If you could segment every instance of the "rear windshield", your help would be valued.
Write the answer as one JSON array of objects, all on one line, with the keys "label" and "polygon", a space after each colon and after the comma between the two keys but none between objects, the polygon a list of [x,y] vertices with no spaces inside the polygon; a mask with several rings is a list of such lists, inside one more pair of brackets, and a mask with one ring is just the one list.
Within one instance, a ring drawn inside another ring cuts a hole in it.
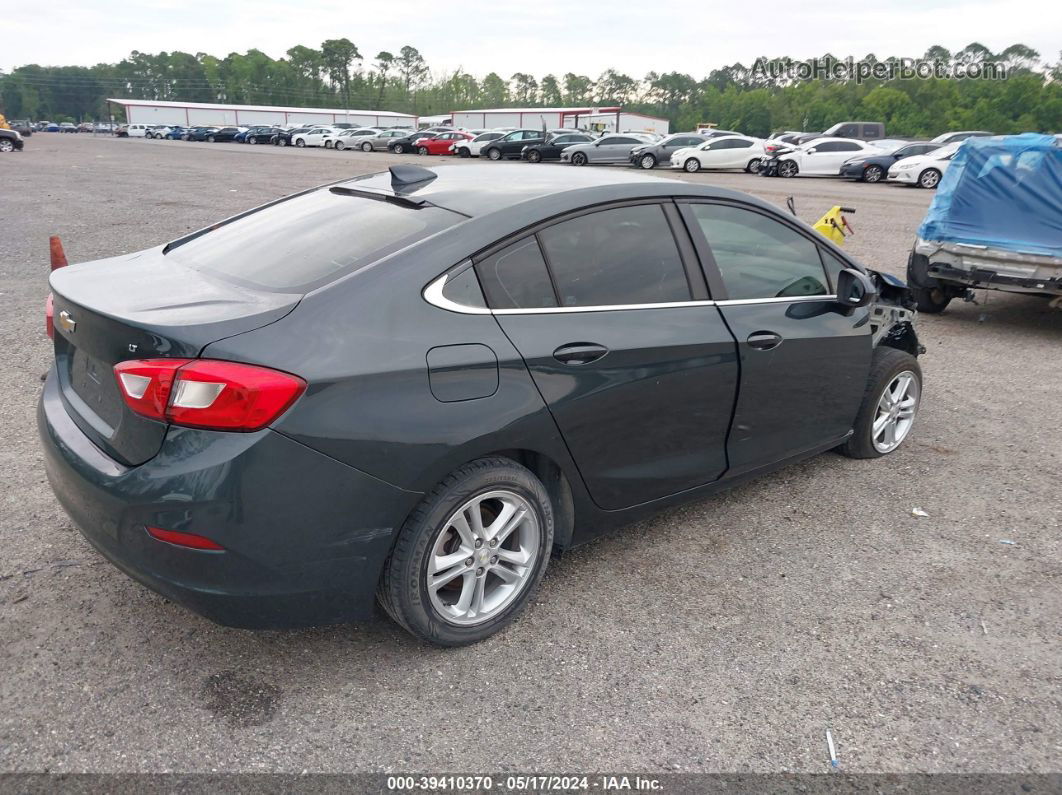
[{"label": "rear windshield", "polygon": [[274,291],[303,292],[313,289],[464,220],[461,216],[444,209],[428,206],[414,208],[365,197],[336,194],[321,188],[266,207],[171,248],[166,255],[185,266],[209,272],[250,286]]}]

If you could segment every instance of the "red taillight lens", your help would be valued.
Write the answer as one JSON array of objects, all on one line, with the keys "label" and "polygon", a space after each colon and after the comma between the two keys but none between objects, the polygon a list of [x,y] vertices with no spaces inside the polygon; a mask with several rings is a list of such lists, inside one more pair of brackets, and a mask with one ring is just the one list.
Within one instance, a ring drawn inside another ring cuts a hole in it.
[{"label": "red taillight lens", "polygon": [[216,430],[255,431],[267,426],[291,406],[307,387],[305,381],[290,374],[252,365],[214,360],[156,359],[121,362],[114,369],[123,396],[132,410],[144,416],[184,426]]},{"label": "red taillight lens", "polygon": [[143,416],[162,421],[167,421],[166,413],[169,402],[173,384],[177,371],[192,360],[184,359],[127,360],[116,365],[113,369],[126,402],[133,411]]},{"label": "red taillight lens", "polygon": [[265,427],[290,407],[306,388],[306,382],[293,375],[257,366],[214,360],[195,360],[181,368],[173,393],[168,414],[170,420],[179,425],[226,430],[252,431]]},{"label": "red taillight lens", "polygon": [[49,339],[54,339],[54,319],[53,294],[49,293],[46,300],[45,312],[46,332]]},{"label": "red taillight lens", "polygon": [[200,535],[169,530],[149,526],[145,527],[149,535],[158,540],[180,546],[196,549],[217,551],[225,549],[210,539]]}]

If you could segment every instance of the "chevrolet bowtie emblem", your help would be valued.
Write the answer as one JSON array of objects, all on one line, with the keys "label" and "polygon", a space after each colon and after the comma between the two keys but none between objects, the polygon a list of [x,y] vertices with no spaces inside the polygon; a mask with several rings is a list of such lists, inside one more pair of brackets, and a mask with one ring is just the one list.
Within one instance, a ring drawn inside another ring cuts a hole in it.
[{"label": "chevrolet bowtie emblem", "polygon": [[60,312],[59,317],[59,326],[65,331],[72,334],[76,328],[76,322],[66,310]]}]

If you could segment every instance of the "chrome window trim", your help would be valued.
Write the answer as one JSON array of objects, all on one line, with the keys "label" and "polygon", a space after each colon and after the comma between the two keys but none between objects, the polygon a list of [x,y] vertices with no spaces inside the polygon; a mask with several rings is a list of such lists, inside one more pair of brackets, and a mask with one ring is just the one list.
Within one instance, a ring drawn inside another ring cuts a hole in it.
[{"label": "chrome window trim", "polygon": [[427,285],[422,292],[423,299],[435,307],[462,314],[477,315],[523,315],[622,311],[710,306],[720,307],[763,304],[837,301],[837,296],[833,294],[823,295],[746,299],[700,300],[636,304],[602,305],[571,307],[552,307],[497,309],[467,306],[453,301],[444,296],[443,289],[450,275],[449,271],[441,275]]},{"label": "chrome window trim", "polygon": [[687,300],[663,301],[659,304],[607,304],[591,307],[535,307],[528,309],[493,309],[481,307],[470,307],[452,300],[443,295],[443,289],[450,274],[445,273],[431,281],[422,293],[426,301],[434,307],[461,314],[494,314],[499,315],[522,314],[562,314],[582,312],[617,312],[644,309],[680,309],[684,307],[738,307],[757,304],[806,304],[810,301],[830,301],[837,300],[837,295],[797,295],[780,298],[729,298],[722,300]]},{"label": "chrome window trim", "polygon": [[450,275],[450,271],[438,277],[427,285],[422,292],[422,296],[428,303],[445,310],[451,311],[463,314],[480,315],[487,315],[492,314],[492,309],[484,307],[473,307],[457,303],[444,296],[443,289]]},{"label": "chrome window trim", "polygon": [[691,301],[612,305],[603,305],[567,307],[517,308],[491,310],[496,315],[519,315],[548,314],[640,310],[689,307],[698,306],[714,306],[717,302],[710,300],[689,300]]}]

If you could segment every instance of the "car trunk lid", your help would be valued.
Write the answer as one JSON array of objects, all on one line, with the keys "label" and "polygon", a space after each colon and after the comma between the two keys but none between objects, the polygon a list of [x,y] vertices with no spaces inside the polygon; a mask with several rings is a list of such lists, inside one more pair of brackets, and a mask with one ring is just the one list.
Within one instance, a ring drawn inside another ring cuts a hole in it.
[{"label": "car trunk lid", "polygon": [[143,252],[61,268],[53,272],[50,280],[54,296],[56,370],[64,403],[72,419],[93,442],[117,461],[130,466],[146,462],[159,451],[168,425],[133,413],[124,400],[113,372],[114,364],[131,359],[170,358],[195,358],[207,344],[272,323],[292,310],[302,295],[263,291],[225,281],[165,258],[161,247]]}]

